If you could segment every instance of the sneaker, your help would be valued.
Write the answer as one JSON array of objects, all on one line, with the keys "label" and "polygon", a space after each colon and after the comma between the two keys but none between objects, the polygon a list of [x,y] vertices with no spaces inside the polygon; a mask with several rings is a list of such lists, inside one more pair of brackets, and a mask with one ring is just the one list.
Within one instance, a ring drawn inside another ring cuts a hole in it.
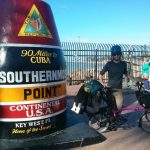
[{"label": "sneaker", "polygon": [[112,131],[116,131],[117,130],[117,126],[115,122],[113,123],[111,123],[109,127],[109,130]]},{"label": "sneaker", "polygon": [[127,120],[128,119],[120,115],[118,116],[117,117],[117,122],[118,122],[122,124],[126,122]]}]

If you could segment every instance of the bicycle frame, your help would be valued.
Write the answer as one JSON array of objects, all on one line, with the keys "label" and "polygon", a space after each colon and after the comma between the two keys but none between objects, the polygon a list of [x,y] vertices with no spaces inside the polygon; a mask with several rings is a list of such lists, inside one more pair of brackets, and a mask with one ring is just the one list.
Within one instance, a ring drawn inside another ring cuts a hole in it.
[{"label": "bicycle frame", "polygon": [[137,106],[133,107],[124,107],[118,110],[112,110],[114,116],[116,116],[120,114],[124,111],[128,110],[132,110],[136,111],[134,110],[139,111],[145,111],[145,108],[142,106]]}]

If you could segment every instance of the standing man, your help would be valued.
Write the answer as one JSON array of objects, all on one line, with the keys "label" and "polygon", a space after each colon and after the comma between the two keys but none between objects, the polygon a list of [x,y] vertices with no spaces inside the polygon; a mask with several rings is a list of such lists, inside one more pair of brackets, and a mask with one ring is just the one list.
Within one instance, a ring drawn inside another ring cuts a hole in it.
[{"label": "standing man", "polygon": [[112,93],[115,98],[117,107],[119,109],[121,108],[123,104],[123,100],[122,87],[123,75],[126,75],[127,77],[127,66],[126,62],[121,60],[122,58],[122,54],[121,47],[118,45],[114,45],[113,47],[112,45],[111,52],[111,59],[112,57],[111,61],[108,61],[100,72],[100,82],[105,86],[106,86],[103,81],[103,76],[107,71],[108,73],[108,85],[106,85],[110,87],[114,90],[113,93]]},{"label": "standing man", "polygon": [[142,78],[144,81],[143,80],[144,84],[144,88],[146,91],[150,91],[149,79],[150,73],[148,72],[150,72],[149,68],[150,70],[150,65],[149,58],[148,57],[144,57],[144,59],[142,67]]}]

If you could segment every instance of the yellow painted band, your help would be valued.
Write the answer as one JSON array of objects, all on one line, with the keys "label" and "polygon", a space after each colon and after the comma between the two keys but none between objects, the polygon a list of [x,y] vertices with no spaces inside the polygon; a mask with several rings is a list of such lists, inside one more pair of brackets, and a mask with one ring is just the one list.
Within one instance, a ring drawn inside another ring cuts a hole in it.
[{"label": "yellow painted band", "polygon": [[18,102],[25,101],[42,100],[52,98],[58,97],[66,94],[66,85],[65,83],[63,84],[54,85],[46,86],[28,87],[6,88],[0,88],[0,102]]}]

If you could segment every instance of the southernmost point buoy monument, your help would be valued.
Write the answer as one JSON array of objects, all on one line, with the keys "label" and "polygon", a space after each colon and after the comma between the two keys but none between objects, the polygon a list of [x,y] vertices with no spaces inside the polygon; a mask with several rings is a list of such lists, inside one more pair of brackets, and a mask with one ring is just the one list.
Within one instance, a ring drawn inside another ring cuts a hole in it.
[{"label": "southernmost point buoy monument", "polygon": [[65,82],[66,78],[65,69],[65,62],[56,28],[51,10],[48,4],[39,0],[6,0],[0,3],[0,130],[0,138],[12,139],[36,137],[46,135],[64,127],[65,123],[66,97],[66,86]]},{"label": "southernmost point buoy monument", "polygon": [[50,7],[46,2],[39,0],[0,0],[0,150],[15,150],[32,149],[41,150],[42,148],[59,149],[67,148],[92,144],[104,141],[106,138],[96,132],[84,124],[80,124],[73,127],[66,128],[66,103],[66,65],[53,15]]}]

